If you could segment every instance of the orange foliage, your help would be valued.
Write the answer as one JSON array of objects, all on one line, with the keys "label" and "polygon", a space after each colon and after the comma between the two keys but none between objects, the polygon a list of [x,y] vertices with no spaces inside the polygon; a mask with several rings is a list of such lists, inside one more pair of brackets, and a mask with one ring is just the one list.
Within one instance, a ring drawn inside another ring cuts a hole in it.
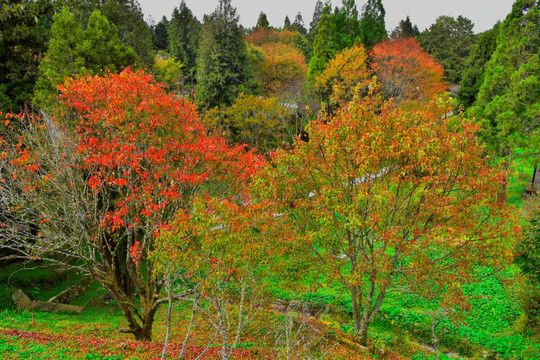
[{"label": "orange foliage", "polygon": [[477,266],[499,267],[511,258],[511,239],[516,236],[516,223],[512,215],[512,208],[499,202],[497,195],[504,188],[504,177],[501,168],[491,168],[477,139],[478,128],[468,119],[449,119],[444,116],[450,109],[450,100],[437,96],[429,102],[412,101],[396,106],[391,102],[381,103],[377,95],[362,98],[358,97],[332,117],[319,119],[307,126],[309,141],[296,140],[292,151],[278,151],[258,182],[260,192],[276,202],[276,212],[288,213],[301,235],[296,238],[304,243],[306,253],[315,252],[324,275],[339,278],[351,294],[355,330],[362,344],[366,342],[368,326],[378,312],[387,293],[407,286],[423,296],[442,299],[446,303],[466,306],[467,298],[460,290],[460,284],[473,280]]},{"label": "orange foliage", "polygon": [[294,44],[294,40],[297,33],[287,30],[278,31],[266,28],[260,28],[251,32],[246,38],[248,42],[258,46],[265,44],[273,43]]},{"label": "orange foliage", "polygon": [[304,56],[291,44],[279,43],[269,43],[261,45],[260,48],[266,58],[256,69],[257,76],[266,91],[267,95],[286,99],[294,96],[302,89],[307,71]]},{"label": "orange foliage", "polygon": [[334,104],[342,105],[351,100],[354,94],[354,88],[359,85],[365,84],[369,75],[366,63],[367,58],[367,54],[363,46],[361,45],[344,50],[336,55],[334,59],[330,61],[326,69],[316,79],[316,85],[324,99],[328,99]]},{"label": "orange foliage", "polygon": [[392,98],[396,101],[419,99],[428,99],[445,91],[446,87],[443,76],[443,68],[426,52],[421,48],[417,41],[411,38],[402,38],[389,41],[381,42],[374,47],[371,54],[372,60],[372,69],[377,76],[380,87],[381,94],[387,99]]}]

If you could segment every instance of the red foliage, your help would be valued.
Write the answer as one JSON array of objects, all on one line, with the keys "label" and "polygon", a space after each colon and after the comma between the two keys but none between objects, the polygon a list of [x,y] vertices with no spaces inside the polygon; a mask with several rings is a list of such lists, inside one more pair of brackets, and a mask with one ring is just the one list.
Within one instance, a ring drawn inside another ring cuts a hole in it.
[{"label": "red foliage", "polygon": [[382,95],[388,98],[393,98],[397,101],[403,100],[426,99],[430,98],[435,94],[441,93],[445,91],[446,87],[443,77],[443,68],[427,52],[423,51],[417,41],[411,38],[402,38],[394,40],[382,42],[376,45],[373,49],[371,54],[372,60],[372,70],[376,73]]},{"label": "red foliage", "polygon": [[149,221],[158,227],[166,226],[160,219],[169,211],[170,204],[188,201],[190,194],[203,183],[209,180],[242,179],[249,178],[257,159],[250,154],[245,154],[241,147],[230,148],[221,137],[207,135],[193,104],[165,92],[162,85],[154,83],[151,76],[140,71],[134,72],[128,69],[117,75],[113,74],[104,77],[90,76],[67,81],[65,85],[59,87],[66,105],[75,112],[76,129],[78,136],[78,151],[83,157],[83,168],[90,173],[88,185],[95,193],[99,193],[105,188],[114,188],[119,197],[102,222],[102,226],[114,231],[119,228],[136,227],[139,222]]}]

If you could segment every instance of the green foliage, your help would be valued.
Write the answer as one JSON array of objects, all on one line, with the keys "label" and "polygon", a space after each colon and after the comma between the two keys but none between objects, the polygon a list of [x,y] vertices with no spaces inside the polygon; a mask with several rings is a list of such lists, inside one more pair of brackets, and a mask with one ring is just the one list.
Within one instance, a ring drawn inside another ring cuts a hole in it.
[{"label": "green foliage", "polygon": [[256,28],[268,28],[269,26],[269,22],[265,13],[261,11],[256,25]]},{"label": "green foliage", "polygon": [[337,46],[340,51],[344,49],[352,47],[360,36],[360,23],[358,19],[358,12],[354,0],[343,0],[343,6],[338,12],[334,19],[337,33]]},{"label": "green foliage", "polygon": [[524,235],[516,247],[516,252],[517,256],[515,262],[520,268],[522,272],[531,278],[535,284],[540,284],[540,207],[537,207],[532,213],[524,230]]},{"label": "green foliage", "polygon": [[11,110],[16,113],[26,102],[30,100],[33,93],[34,86],[38,76],[39,59],[46,50],[50,25],[56,4],[48,0],[3,0],[0,6],[0,111],[6,111]]},{"label": "green foliage", "polygon": [[390,36],[391,39],[404,38],[409,38],[416,37],[421,34],[420,33],[417,26],[415,24],[414,27],[408,15],[405,20],[401,20],[398,24],[397,26],[392,32]]},{"label": "green foliage", "polygon": [[458,95],[458,99],[460,103],[467,107],[472,106],[476,99],[477,94],[484,79],[485,66],[495,49],[499,23],[494,26],[494,28],[478,35],[474,44],[471,49],[469,56],[465,62],[462,74],[461,85]]},{"label": "green foliage", "polygon": [[288,122],[291,115],[287,108],[280,105],[277,98],[264,99],[256,96],[241,94],[232,105],[228,107],[216,108],[209,111],[207,115],[207,123],[212,127],[216,127],[223,132],[230,142],[238,144],[247,144],[249,147],[258,149],[261,153],[268,153],[284,143],[291,142],[294,135],[289,135]]},{"label": "green foliage", "polygon": [[366,48],[370,49],[381,41],[387,39],[387,34],[385,26],[385,13],[386,13],[381,0],[368,0],[364,6],[360,23],[360,30],[362,41]]},{"label": "green foliage", "polygon": [[318,24],[321,18],[324,6],[322,1],[321,0],[317,0],[314,11],[313,15],[312,20],[310,23],[310,27],[309,29],[307,38],[312,42],[316,34],[317,34]]},{"label": "green foliage", "polygon": [[190,83],[193,83],[195,74],[196,66],[197,49],[199,45],[199,40],[201,28],[201,24],[192,13],[183,0],[179,7],[174,9],[168,30],[169,43],[168,48],[169,53],[184,65],[184,73],[189,77]]},{"label": "green foliage", "polygon": [[168,90],[175,90],[178,86],[183,73],[183,64],[173,58],[166,57],[162,58],[158,57],[153,65],[152,72],[158,82],[165,83]]},{"label": "green foliage", "polygon": [[418,39],[423,49],[432,55],[436,61],[443,66],[447,81],[452,84],[458,84],[461,80],[465,62],[469,55],[471,47],[474,42],[473,28],[474,24],[468,19],[460,15],[456,18],[448,16],[441,16],[437,18],[435,23],[421,33]]},{"label": "green foliage", "polygon": [[97,10],[93,12],[89,19],[87,28],[83,31],[79,25],[74,14],[64,8],[61,13],[55,15],[48,49],[40,63],[40,76],[37,81],[34,102],[41,107],[49,108],[54,101],[57,85],[62,84],[65,78],[87,73],[94,74],[102,74],[108,71],[117,72],[128,66],[137,62],[138,58],[135,52],[120,41],[116,28]]},{"label": "green foliage", "polygon": [[151,27],[152,33],[152,40],[155,50],[167,50],[169,43],[169,36],[168,32],[169,30],[170,22],[164,15],[159,23]]},{"label": "green foliage", "polygon": [[198,91],[197,98],[205,107],[214,107],[222,104],[230,105],[240,92],[250,93],[255,86],[253,75],[254,70],[250,69],[243,31],[238,24],[239,18],[230,0],[220,0],[219,5],[213,13],[206,17],[202,30],[197,62],[197,75]]},{"label": "green foliage", "polygon": [[327,64],[335,55],[338,51],[336,36],[336,31],[335,24],[333,20],[334,15],[332,14],[330,5],[328,2],[324,7],[322,13],[321,18],[318,24],[317,33],[314,40],[313,47],[313,54],[310,60],[308,70],[310,75],[317,75],[325,69]]},{"label": "green foliage", "polygon": [[485,119],[483,124],[482,135],[490,150],[499,156],[508,156],[513,154],[515,148],[520,148],[525,157],[538,157],[537,153],[540,148],[540,88],[538,76],[540,72],[539,52],[540,34],[540,13],[538,0],[518,0],[514,4],[511,12],[500,27],[497,39],[497,46],[485,68],[484,80],[479,90],[476,103],[478,115]]},{"label": "green foliage", "polygon": [[152,34],[151,30],[144,20],[144,16],[137,0],[64,0],[66,5],[75,15],[82,27],[86,27],[92,14],[96,10],[100,10],[103,15],[117,28],[120,39],[125,45],[132,48],[138,56],[141,66],[150,68],[154,61]]}]

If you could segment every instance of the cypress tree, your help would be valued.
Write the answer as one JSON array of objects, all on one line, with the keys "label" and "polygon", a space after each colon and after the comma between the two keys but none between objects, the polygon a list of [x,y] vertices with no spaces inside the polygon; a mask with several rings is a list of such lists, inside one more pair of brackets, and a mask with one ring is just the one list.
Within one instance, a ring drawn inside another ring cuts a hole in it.
[{"label": "cypress tree", "polygon": [[364,6],[360,23],[360,31],[365,47],[369,49],[376,45],[379,42],[387,38],[387,34],[385,26],[385,11],[381,0],[368,0]]},{"label": "cypress tree", "polygon": [[329,2],[327,2],[324,7],[318,26],[317,34],[315,37],[313,45],[313,54],[309,63],[308,72],[311,75],[315,75],[321,72],[325,69],[328,62],[330,60],[334,57],[338,50],[336,39],[336,32],[334,18],[331,7]]},{"label": "cypress tree", "polygon": [[218,6],[213,13],[205,17],[202,32],[197,62],[197,81],[198,85],[197,96],[199,101],[206,107],[214,107],[222,104],[231,105],[240,92],[250,93],[253,82],[253,72],[249,65],[243,30],[238,24],[239,18],[235,9],[231,4],[231,0],[220,0]]},{"label": "cypress tree", "polygon": [[118,35],[116,27],[103,16],[99,10],[95,10],[91,15],[86,29],[82,30],[75,15],[64,8],[61,13],[55,15],[48,49],[39,66],[40,74],[36,86],[34,101],[37,105],[48,110],[55,102],[56,86],[63,83],[65,77],[71,77],[85,73],[94,74],[102,74],[107,71],[118,72],[130,65],[135,64],[139,60],[134,50],[122,43]]},{"label": "cypress tree", "polygon": [[197,50],[199,45],[199,40],[201,29],[201,25],[183,0],[179,7],[174,9],[172,15],[169,27],[169,45],[168,49],[170,53],[184,65],[184,73],[190,77],[192,83],[195,78]]},{"label": "cypress tree", "polygon": [[500,27],[497,38],[496,48],[485,68],[484,80],[479,90],[476,104],[476,108],[480,116],[487,120],[483,123],[482,135],[488,146],[494,153],[500,156],[512,156],[516,148],[520,148],[524,156],[529,156],[534,163],[538,162],[540,143],[540,86],[538,76],[540,72],[539,52],[540,36],[540,13],[538,0],[517,0],[514,4],[511,12]]}]

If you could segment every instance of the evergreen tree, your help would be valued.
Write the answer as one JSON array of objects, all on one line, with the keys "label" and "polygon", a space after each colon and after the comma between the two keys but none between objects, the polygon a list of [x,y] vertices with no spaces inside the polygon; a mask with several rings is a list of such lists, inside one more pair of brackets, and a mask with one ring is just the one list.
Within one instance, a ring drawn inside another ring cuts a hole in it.
[{"label": "evergreen tree", "polygon": [[289,29],[291,25],[291,24],[290,20],[288,16],[286,16],[284,22],[284,24],[283,29],[285,30],[289,30]]},{"label": "evergreen tree", "polygon": [[213,13],[205,17],[203,27],[197,62],[198,99],[205,107],[214,107],[222,104],[231,105],[240,92],[250,93],[253,85],[253,71],[249,65],[243,30],[238,24],[239,18],[235,9],[231,4],[231,0],[220,0],[218,6]]},{"label": "evergreen tree", "polygon": [[337,46],[339,51],[352,47],[360,36],[360,23],[358,19],[358,12],[354,0],[343,0],[343,7],[337,11],[334,19],[336,31],[336,38]]},{"label": "evergreen tree", "polygon": [[170,21],[164,15],[159,23],[152,27],[152,39],[155,50],[165,50],[168,48],[169,40],[168,30],[170,25]]},{"label": "evergreen tree", "polygon": [[336,31],[335,27],[334,16],[332,13],[330,4],[328,1],[324,7],[318,26],[317,34],[315,37],[313,45],[313,54],[309,63],[308,71],[310,75],[315,75],[321,72],[325,69],[327,64],[335,55],[339,51],[336,40]]},{"label": "evergreen tree", "polygon": [[39,66],[40,74],[36,86],[34,101],[40,107],[47,109],[53,104],[57,85],[62,84],[66,77],[73,77],[84,73],[95,74],[102,74],[108,71],[117,72],[139,61],[135,51],[123,44],[119,38],[116,27],[103,16],[99,10],[95,10],[91,15],[86,29],[82,30],[74,14],[64,8],[61,13],[55,15],[48,49]]},{"label": "evergreen tree", "polygon": [[46,50],[50,26],[55,9],[55,4],[48,0],[5,0],[0,7],[0,111],[8,111],[17,112],[25,103],[31,99],[38,74],[39,59]]},{"label": "evergreen tree", "polygon": [[538,76],[540,72],[539,54],[540,34],[540,8],[538,0],[517,0],[513,5],[512,10],[500,27],[497,38],[497,46],[485,68],[484,80],[479,90],[476,103],[479,114],[486,120],[483,124],[482,135],[491,150],[499,156],[511,156],[517,147],[521,148],[521,152],[526,156],[530,156],[534,164],[538,162],[540,143],[540,86]]},{"label": "evergreen tree", "polygon": [[473,28],[474,24],[468,19],[462,16],[455,18],[448,16],[440,16],[428,29],[421,33],[418,39],[422,47],[442,65],[444,69],[447,81],[452,84],[460,84],[465,62],[469,55],[471,46],[474,42]]},{"label": "evergreen tree", "polygon": [[100,10],[102,14],[117,28],[119,36],[122,42],[135,50],[140,60],[142,66],[150,68],[154,62],[154,55],[151,29],[144,20],[144,16],[137,0],[64,0],[69,9],[74,13],[84,29],[87,25],[90,17],[94,10]]},{"label": "evergreen tree", "polygon": [[364,45],[369,49],[370,49],[379,42],[387,38],[387,34],[385,26],[385,11],[381,0],[368,0],[364,6],[360,23],[360,31]]},{"label": "evergreen tree", "polygon": [[169,52],[177,59],[184,64],[184,73],[190,77],[191,83],[195,78],[197,50],[199,45],[199,41],[201,29],[201,25],[183,0],[179,7],[174,9],[172,15],[169,27]]},{"label": "evergreen tree", "polygon": [[269,22],[267,18],[267,15],[261,11],[256,25],[256,28],[268,28],[269,26]]},{"label": "evergreen tree", "polygon": [[303,35],[307,35],[307,31],[304,25],[303,17],[302,16],[300,12],[296,15],[294,22],[290,25],[289,30],[294,31],[296,31]]},{"label": "evergreen tree", "polygon": [[413,26],[409,16],[407,16],[405,20],[401,20],[398,24],[398,25],[392,32],[390,36],[391,39],[406,38],[413,38],[419,35],[420,33],[416,25]]},{"label": "evergreen tree", "polygon": [[485,66],[491,57],[492,54],[495,50],[499,24],[496,24],[494,28],[478,35],[474,44],[471,49],[470,54],[465,63],[462,75],[461,86],[458,95],[458,99],[460,103],[467,107],[472,106],[476,99],[477,94],[484,78]]},{"label": "evergreen tree", "polygon": [[316,36],[318,24],[321,18],[323,9],[324,7],[323,3],[321,0],[317,0],[314,11],[308,34],[308,40],[313,41],[315,36]]}]

